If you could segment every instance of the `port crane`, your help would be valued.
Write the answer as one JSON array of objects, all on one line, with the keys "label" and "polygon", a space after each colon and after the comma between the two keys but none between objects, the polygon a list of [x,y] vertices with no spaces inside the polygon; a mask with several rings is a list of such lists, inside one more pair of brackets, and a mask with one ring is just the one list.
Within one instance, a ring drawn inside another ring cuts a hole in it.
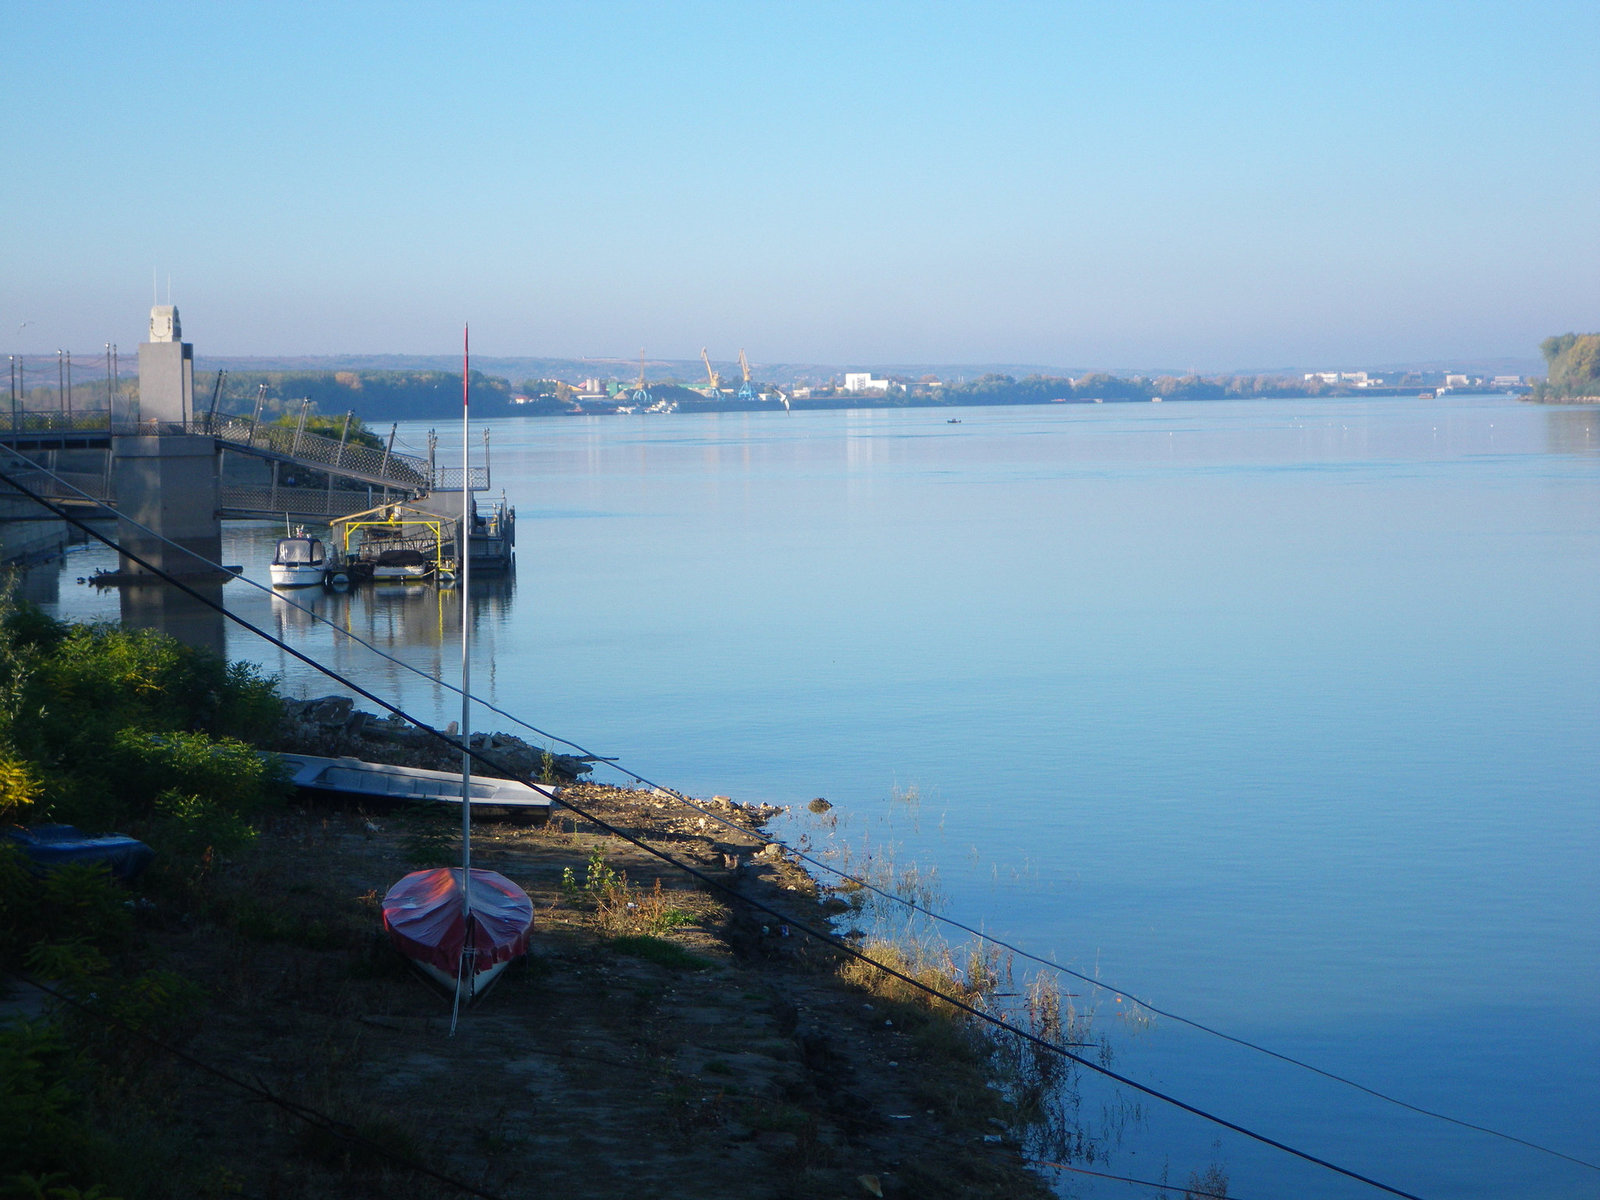
[{"label": "port crane", "polygon": [[714,371],[709,361],[706,348],[702,346],[701,355],[708,376],[709,386],[706,394],[708,398],[715,399],[720,398],[720,375]]},{"label": "port crane", "polygon": [[640,365],[638,382],[631,398],[633,403],[647,406],[653,404],[654,399],[651,393],[645,386],[645,369],[644,348],[640,350]]},{"label": "port crane", "polygon": [[742,347],[739,353],[739,361],[743,376],[743,381],[738,393],[738,399],[742,401],[757,401],[758,396],[751,382],[751,373],[745,351]]}]

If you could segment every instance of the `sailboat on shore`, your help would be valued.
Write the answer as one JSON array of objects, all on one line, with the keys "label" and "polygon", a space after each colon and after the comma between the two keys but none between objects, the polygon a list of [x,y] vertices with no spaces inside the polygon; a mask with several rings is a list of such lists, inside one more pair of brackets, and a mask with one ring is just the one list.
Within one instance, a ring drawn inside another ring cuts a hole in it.
[{"label": "sailboat on shore", "polygon": [[[533,904],[524,890],[499,872],[471,867],[470,643],[469,594],[470,556],[462,555],[459,580],[462,618],[462,862],[460,868],[440,867],[409,873],[389,889],[382,902],[383,924],[393,944],[427,978],[453,994],[456,1010],[483,994],[510,964],[526,954],[533,920]],[[468,334],[463,332],[463,489],[468,476]]]}]

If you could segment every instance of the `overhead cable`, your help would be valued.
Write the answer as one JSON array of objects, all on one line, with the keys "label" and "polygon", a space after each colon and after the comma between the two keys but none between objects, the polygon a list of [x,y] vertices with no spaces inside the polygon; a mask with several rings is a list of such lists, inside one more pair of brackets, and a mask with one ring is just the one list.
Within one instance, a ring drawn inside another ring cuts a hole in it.
[{"label": "overhead cable", "polygon": [[[1066,1047],[1023,1028],[876,959],[847,942],[756,899],[740,894],[735,888],[564,798],[561,802],[568,809],[610,835],[628,843],[737,903],[771,916],[841,954],[862,963],[1023,1042],[1073,1062],[1097,1074],[1274,1149],[1405,1200],[1419,1200],[1423,1198],[1273,1138],[1114,1071]],[[469,745],[470,732],[464,731],[465,740],[449,735],[430,726],[212,600],[146,560],[0,471],[0,483],[8,484],[172,586],[395,715],[411,723],[440,742],[492,770],[508,773],[503,765]]]},{"label": "overhead cable", "polygon": [[[796,858],[843,881],[1034,964],[1119,995],[1157,1015],[1343,1085],[1410,1112],[1519,1145],[1594,1171],[1600,1171],[1599,1164],[1497,1129],[1415,1104],[1355,1080],[1161,1007],[1127,990],[1036,954],[871,882],[777,839],[768,838]],[[543,729],[475,695],[472,701],[543,739],[570,748],[585,761],[604,762],[619,773],[686,806],[710,820],[733,829],[742,828],[722,814],[688,796],[630,769],[616,758],[597,754],[579,743]],[[238,576],[240,581],[292,607],[381,658],[460,696],[462,688],[420,669],[305,606],[248,577]],[[226,568],[164,537],[143,524],[119,515],[119,519],[222,572]],[[17,457],[87,499],[95,498],[18,453]]]}]

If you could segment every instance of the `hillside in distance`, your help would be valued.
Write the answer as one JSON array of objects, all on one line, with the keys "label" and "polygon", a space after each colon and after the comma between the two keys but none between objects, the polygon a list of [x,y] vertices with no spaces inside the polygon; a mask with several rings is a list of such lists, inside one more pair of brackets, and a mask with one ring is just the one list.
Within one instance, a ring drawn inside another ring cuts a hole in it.
[{"label": "hillside in distance", "polygon": [[[1123,377],[1182,376],[1193,373],[1187,366],[1169,365],[1119,366],[1093,363],[1070,365],[1010,362],[959,363],[939,362],[798,362],[772,363],[752,361],[752,372],[760,379],[786,388],[841,379],[846,372],[867,371],[876,376],[914,381],[929,376],[951,382],[974,380],[985,375],[1076,377],[1094,372]],[[442,371],[459,373],[461,361],[457,355],[361,354],[306,356],[213,356],[197,354],[196,372],[225,368],[232,372]],[[1515,375],[1530,377],[1543,374],[1544,362],[1535,356],[1489,356],[1466,359],[1437,359],[1373,364],[1354,360],[1242,367],[1203,374],[1298,378],[1311,371],[1366,370],[1376,375],[1429,374],[1459,372],[1474,375]],[[472,368],[515,384],[534,379],[560,381],[575,385],[591,378],[636,381],[640,366],[638,358],[595,357],[511,356],[473,355]],[[700,385],[705,382],[705,368],[699,359],[646,358],[644,365],[648,380]],[[710,359],[725,384],[741,377],[736,359]]]},{"label": "hillside in distance", "polygon": [[[1454,390],[1482,391],[1499,375],[1525,378],[1539,374],[1532,360],[1498,358],[1466,363],[1390,365],[1377,374],[1320,377],[1294,370],[1250,371],[1202,376],[1191,372],[1063,369],[1021,364],[751,364],[751,382],[766,401],[737,398],[743,375],[738,363],[713,361],[722,395],[703,395],[708,381],[704,362],[646,358],[642,371],[656,403],[670,402],[684,411],[723,411],[774,403],[773,388],[791,396],[784,403],[804,408],[988,405],[1151,400],[1199,400],[1352,394],[1393,395],[1449,384],[1446,374],[1468,375]],[[349,412],[369,423],[441,419],[459,410],[461,360],[452,355],[371,355],[197,358],[197,397],[211,393],[219,411],[273,419],[298,414],[309,400],[311,412],[331,417]],[[613,411],[624,405],[642,367],[635,359],[482,356],[472,359],[473,409],[482,417]],[[867,390],[842,388],[845,374],[852,369],[894,382]],[[572,395],[592,384],[602,393],[577,406]]]}]

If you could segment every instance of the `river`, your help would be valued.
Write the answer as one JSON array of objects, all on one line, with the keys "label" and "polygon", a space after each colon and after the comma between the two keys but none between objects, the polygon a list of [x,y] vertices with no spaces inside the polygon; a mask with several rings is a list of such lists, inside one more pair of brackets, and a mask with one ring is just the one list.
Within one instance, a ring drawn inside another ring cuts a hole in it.
[{"label": "river", "polygon": [[[1072,985],[1109,1039],[1113,1068],[1240,1124],[1425,1198],[1600,1195],[1600,1174],[1535,1150],[1417,1114],[1167,1019],[1124,1018],[1132,996],[1425,1107],[1600,1163],[1600,558],[1600,410],[1451,397],[493,420],[493,483],[518,510],[518,570],[474,594],[475,691],[536,725],[685,790],[795,806],[779,833],[931,874],[949,913],[1105,982],[1104,990]],[[1097,1170],[1180,1183],[1215,1158],[1238,1196],[1378,1194],[1161,1104],[1085,1078],[1082,1110],[1104,1138]],[[456,595],[418,590],[294,597],[430,673],[458,674]],[[229,607],[432,721],[452,719],[455,696],[341,641],[284,602],[230,583]],[[29,585],[61,615],[116,618],[118,598],[71,582],[105,560],[91,549],[70,554],[55,586]],[[242,630],[226,631],[227,652],[282,674],[290,691],[314,696],[338,689]],[[274,527],[229,525],[224,556],[264,583]],[[1149,1191],[1075,1177],[1066,1185],[1085,1196],[1147,1195]],[[825,819],[803,808],[816,795],[836,805]],[[409,425],[400,438],[420,447],[427,427]]]}]

